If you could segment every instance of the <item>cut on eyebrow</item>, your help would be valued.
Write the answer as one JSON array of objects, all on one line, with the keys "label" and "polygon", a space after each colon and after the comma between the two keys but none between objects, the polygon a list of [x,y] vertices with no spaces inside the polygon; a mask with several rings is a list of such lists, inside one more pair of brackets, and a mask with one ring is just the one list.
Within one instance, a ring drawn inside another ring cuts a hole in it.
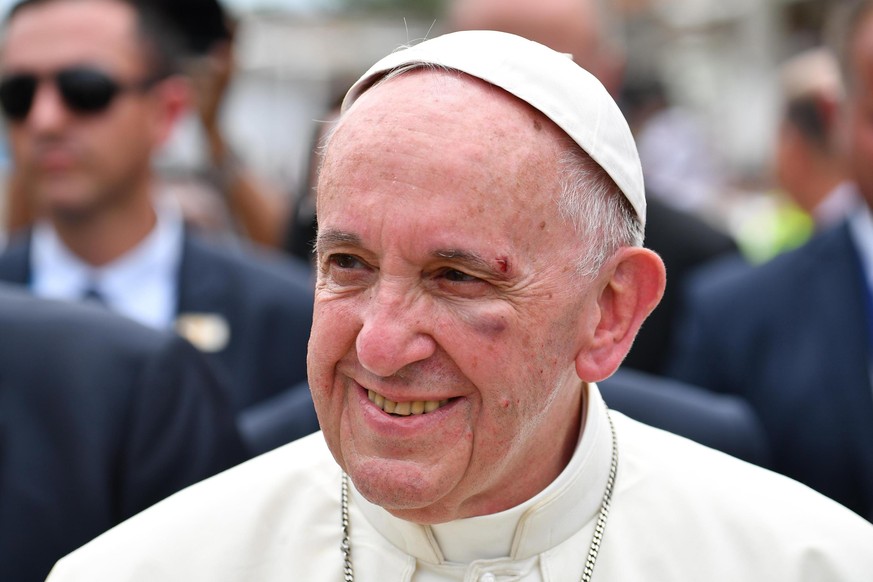
[{"label": "cut on eyebrow", "polygon": [[316,241],[316,248],[317,252],[322,253],[327,249],[338,246],[347,245],[362,246],[362,241],[361,237],[355,234],[343,231],[335,230],[325,230],[318,233]]},{"label": "cut on eyebrow", "polygon": [[[480,254],[469,250],[452,248],[432,250],[431,256],[436,259],[445,259],[468,265],[479,271],[500,279],[509,279],[512,273],[512,269],[508,267],[508,262],[506,258],[500,256],[493,261],[488,260]],[[347,246],[363,247],[363,241],[359,235],[344,231],[332,229],[320,230],[316,240],[316,250],[321,255],[333,247]]]}]

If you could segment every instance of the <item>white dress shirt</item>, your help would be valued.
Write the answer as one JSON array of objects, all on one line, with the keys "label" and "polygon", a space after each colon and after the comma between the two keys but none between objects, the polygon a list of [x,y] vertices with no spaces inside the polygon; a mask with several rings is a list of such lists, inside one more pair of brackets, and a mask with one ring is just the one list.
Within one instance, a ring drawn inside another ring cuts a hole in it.
[{"label": "white dress shirt", "polygon": [[184,229],[181,214],[171,201],[161,200],[155,203],[157,221],[151,232],[134,248],[115,260],[103,266],[95,267],[85,262],[66,247],[50,223],[41,220],[33,230],[30,261],[32,267],[31,288],[35,295],[47,298],[80,301],[89,290],[96,291],[109,309],[153,328],[172,329],[177,307],[177,280],[182,251]]},{"label": "white dress shirt", "polygon": [[812,214],[818,229],[820,230],[837,224],[856,211],[859,206],[863,205],[861,197],[854,183],[850,182],[843,182],[838,185],[813,209]]}]

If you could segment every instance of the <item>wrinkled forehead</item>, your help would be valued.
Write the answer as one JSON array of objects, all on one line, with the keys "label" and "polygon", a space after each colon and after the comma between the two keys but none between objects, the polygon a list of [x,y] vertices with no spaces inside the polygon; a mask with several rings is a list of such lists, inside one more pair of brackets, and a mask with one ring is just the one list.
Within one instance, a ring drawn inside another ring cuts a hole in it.
[{"label": "wrinkled forehead", "polygon": [[479,30],[454,32],[394,52],[373,65],[350,89],[343,103],[343,109],[347,110],[381,80],[411,66],[440,67],[457,70],[501,88],[529,104],[555,123],[592,159],[609,175],[634,209],[641,224],[645,223],[645,199],[642,170],[633,137],[620,109],[600,82],[568,57],[543,45],[515,35],[494,31]]},{"label": "wrinkled forehead", "polygon": [[341,112],[335,132],[346,126],[362,128],[369,133],[376,133],[403,124],[407,130],[419,130],[423,127],[432,128],[437,135],[449,130],[455,138],[469,143],[481,138],[489,140],[492,147],[506,146],[506,149],[524,149],[523,132],[531,129],[557,144],[571,143],[572,139],[547,116],[526,102],[501,88],[479,78],[454,69],[428,66],[412,66],[395,71],[390,75],[380,79],[357,99]]},{"label": "wrinkled forehead", "polygon": [[[484,221],[511,226],[516,214],[552,220],[558,217],[562,152],[573,145],[561,129],[535,109],[501,89],[462,73],[429,68],[413,70],[389,79],[370,90],[345,112],[327,145],[318,186],[318,213],[320,225],[348,220],[350,214],[397,212],[396,206],[416,207],[437,221]],[[461,204],[470,207],[470,215],[460,216],[454,212]]]},{"label": "wrinkled forehead", "polygon": [[415,67],[400,71],[381,80],[343,111],[325,143],[326,159],[333,159],[374,153],[372,148],[379,148],[387,156],[404,148],[421,148],[419,157],[422,162],[450,160],[458,150],[465,150],[471,157],[460,160],[472,163],[495,163],[502,160],[510,161],[508,170],[512,168],[512,161],[537,155],[552,158],[574,143],[563,130],[537,109],[499,87],[456,70],[430,67]]}]

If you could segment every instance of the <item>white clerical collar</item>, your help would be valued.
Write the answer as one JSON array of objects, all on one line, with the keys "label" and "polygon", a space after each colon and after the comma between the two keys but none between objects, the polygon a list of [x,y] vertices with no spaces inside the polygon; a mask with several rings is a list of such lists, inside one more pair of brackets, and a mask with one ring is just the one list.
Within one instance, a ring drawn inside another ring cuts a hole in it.
[{"label": "white clerical collar", "polygon": [[155,200],[156,226],[137,246],[107,265],[95,267],[85,262],[66,247],[51,224],[41,220],[33,229],[30,260],[32,268],[31,289],[37,296],[64,300],[80,300],[88,290],[95,290],[110,309],[146,325],[160,329],[170,329],[175,316],[177,297],[177,278],[184,233],[183,221],[179,210],[170,200]]},{"label": "white clerical collar", "polygon": [[434,526],[423,526],[396,518],[382,508],[366,501],[352,485],[351,496],[373,527],[396,547],[420,560],[433,564],[446,562],[465,563],[480,559],[507,557],[516,560],[525,560],[556,546],[576,533],[597,516],[606,485],[610,466],[612,443],[606,408],[595,385],[589,384],[587,391],[587,403],[580,439],[568,466],[547,488],[531,499],[511,509],[495,514],[464,519]]}]

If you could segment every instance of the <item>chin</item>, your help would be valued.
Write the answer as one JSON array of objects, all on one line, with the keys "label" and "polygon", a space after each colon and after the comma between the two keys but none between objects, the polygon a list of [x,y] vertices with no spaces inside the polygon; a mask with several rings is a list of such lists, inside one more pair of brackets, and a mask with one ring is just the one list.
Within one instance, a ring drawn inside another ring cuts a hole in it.
[{"label": "chin", "polygon": [[445,501],[457,484],[457,480],[428,469],[409,461],[370,460],[356,463],[349,470],[349,474],[357,490],[369,501],[385,509],[394,516],[410,521],[423,524],[439,523],[453,519]]},{"label": "chin", "polygon": [[56,197],[46,203],[46,207],[48,215],[58,222],[70,224],[74,224],[86,221],[95,214],[95,205],[81,199],[69,197],[65,198]]}]

